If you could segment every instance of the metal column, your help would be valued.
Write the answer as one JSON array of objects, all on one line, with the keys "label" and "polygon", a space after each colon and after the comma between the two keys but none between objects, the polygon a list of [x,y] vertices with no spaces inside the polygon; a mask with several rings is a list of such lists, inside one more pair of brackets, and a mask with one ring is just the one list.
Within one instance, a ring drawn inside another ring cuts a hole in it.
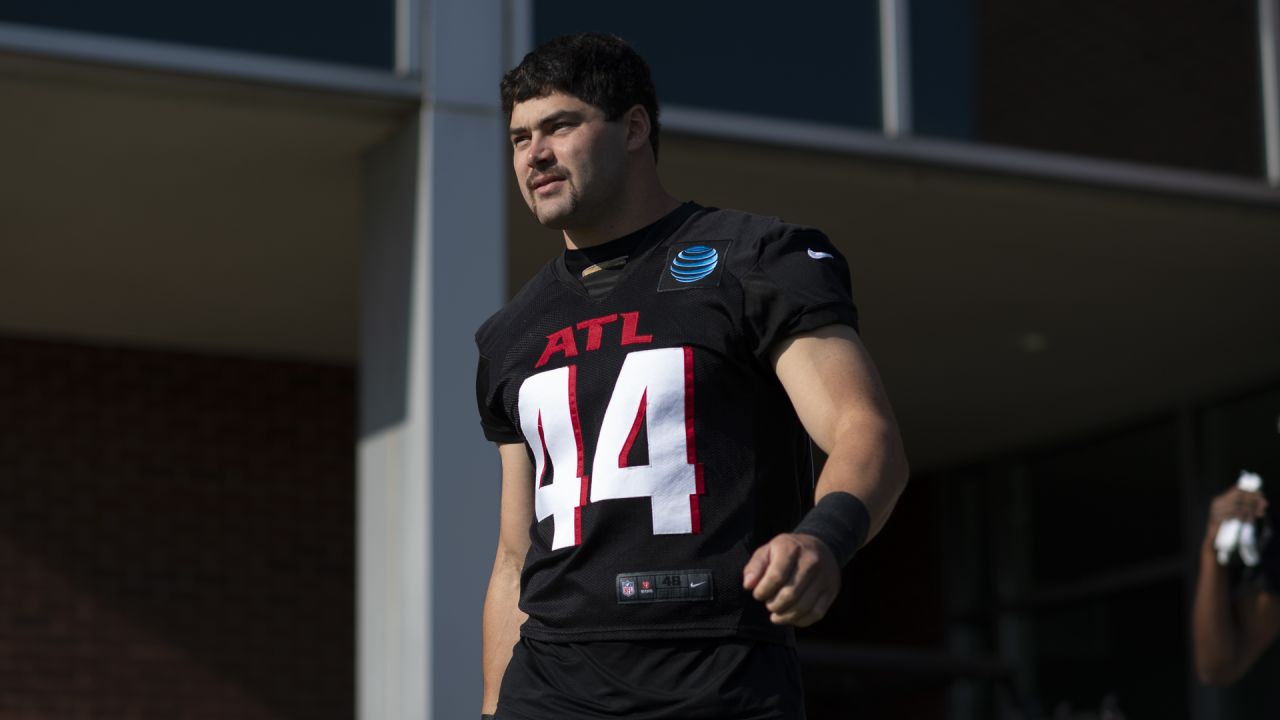
[{"label": "metal column", "polygon": [[504,123],[496,91],[503,68],[506,14],[502,0],[429,0],[400,8],[399,66],[422,80],[422,104],[391,138],[368,154],[365,171],[366,226],[362,273],[361,404],[358,480],[358,716],[364,720],[424,720],[478,715],[481,692],[481,606],[496,541],[499,480],[497,454],[480,433],[472,388],[475,369],[474,330],[502,301],[505,286]]}]

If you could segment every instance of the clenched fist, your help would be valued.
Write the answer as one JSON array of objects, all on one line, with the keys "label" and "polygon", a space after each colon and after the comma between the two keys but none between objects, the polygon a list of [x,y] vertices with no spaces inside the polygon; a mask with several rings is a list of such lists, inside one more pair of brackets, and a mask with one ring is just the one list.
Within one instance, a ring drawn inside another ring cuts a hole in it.
[{"label": "clenched fist", "polygon": [[743,587],[751,591],[754,598],[764,603],[770,612],[770,622],[781,625],[808,626],[820,620],[831,606],[840,589],[841,583],[841,570],[830,548],[815,536],[797,533],[785,533],[778,535],[756,550],[744,568]]}]

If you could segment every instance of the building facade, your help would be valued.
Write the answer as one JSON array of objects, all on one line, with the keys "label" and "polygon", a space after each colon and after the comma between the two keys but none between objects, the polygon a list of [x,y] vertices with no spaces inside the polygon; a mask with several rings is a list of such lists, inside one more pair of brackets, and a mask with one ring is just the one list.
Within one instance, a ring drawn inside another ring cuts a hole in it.
[{"label": "building facade", "polygon": [[850,260],[864,334],[894,401],[916,477],[887,531],[853,561],[832,615],[801,637],[813,717],[983,718],[1097,714],[1109,704],[1136,718],[1266,718],[1280,669],[1276,650],[1233,690],[1202,689],[1190,673],[1189,604],[1207,501],[1247,468],[1280,485],[1280,92],[1280,2],[1132,3],[1094,7],[1050,2],[887,0],[846,3],[648,3],[643,10],[577,0],[170,4],[141,0],[103,6],[19,0],[0,7],[0,575],[0,716],[442,718],[474,713],[479,697],[479,608],[496,538],[497,460],[474,424],[472,330],[562,245],[531,219],[510,179],[497,79],[536,43],[567,31],[616,31],[650,59],[663,103],[662,176],[677,196],[823,227]]}]

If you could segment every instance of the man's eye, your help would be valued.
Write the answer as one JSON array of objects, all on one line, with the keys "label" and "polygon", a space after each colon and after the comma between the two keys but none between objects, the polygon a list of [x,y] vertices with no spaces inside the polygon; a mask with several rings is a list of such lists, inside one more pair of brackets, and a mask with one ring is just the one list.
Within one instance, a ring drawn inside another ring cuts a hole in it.
[{"label": "man's eye", "polygon": [[552,125],[552,131],[557,133],[562,132],[569,129],[573,127],[571,123],[565,122],[560,122]]},{"label": "man's eye", "polygon": [[528,142],[528,136],[512,136],[511,141],[513,147],[519,147],[524,144]]}]

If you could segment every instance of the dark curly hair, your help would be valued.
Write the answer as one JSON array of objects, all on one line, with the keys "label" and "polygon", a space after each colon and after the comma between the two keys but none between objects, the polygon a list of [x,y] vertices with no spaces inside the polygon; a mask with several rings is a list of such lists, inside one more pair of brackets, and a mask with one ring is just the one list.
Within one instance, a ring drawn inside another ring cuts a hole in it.
[{"label": "dark curly hair", "polygon": [[571,95],[602,110],[608,120],[615,121],[636,104],[642,105],[648,113],[651,126],[649,140],[656,159],[659,145],[659,111],[656,92],[647,62],[625,41],[614,35],[595,32],[585,32],[557,37],[540,46],[525,56],[519,65],[504,75],[501,84],[501,97],[504,112],[509,118],[515,104],[559,91]]}]

